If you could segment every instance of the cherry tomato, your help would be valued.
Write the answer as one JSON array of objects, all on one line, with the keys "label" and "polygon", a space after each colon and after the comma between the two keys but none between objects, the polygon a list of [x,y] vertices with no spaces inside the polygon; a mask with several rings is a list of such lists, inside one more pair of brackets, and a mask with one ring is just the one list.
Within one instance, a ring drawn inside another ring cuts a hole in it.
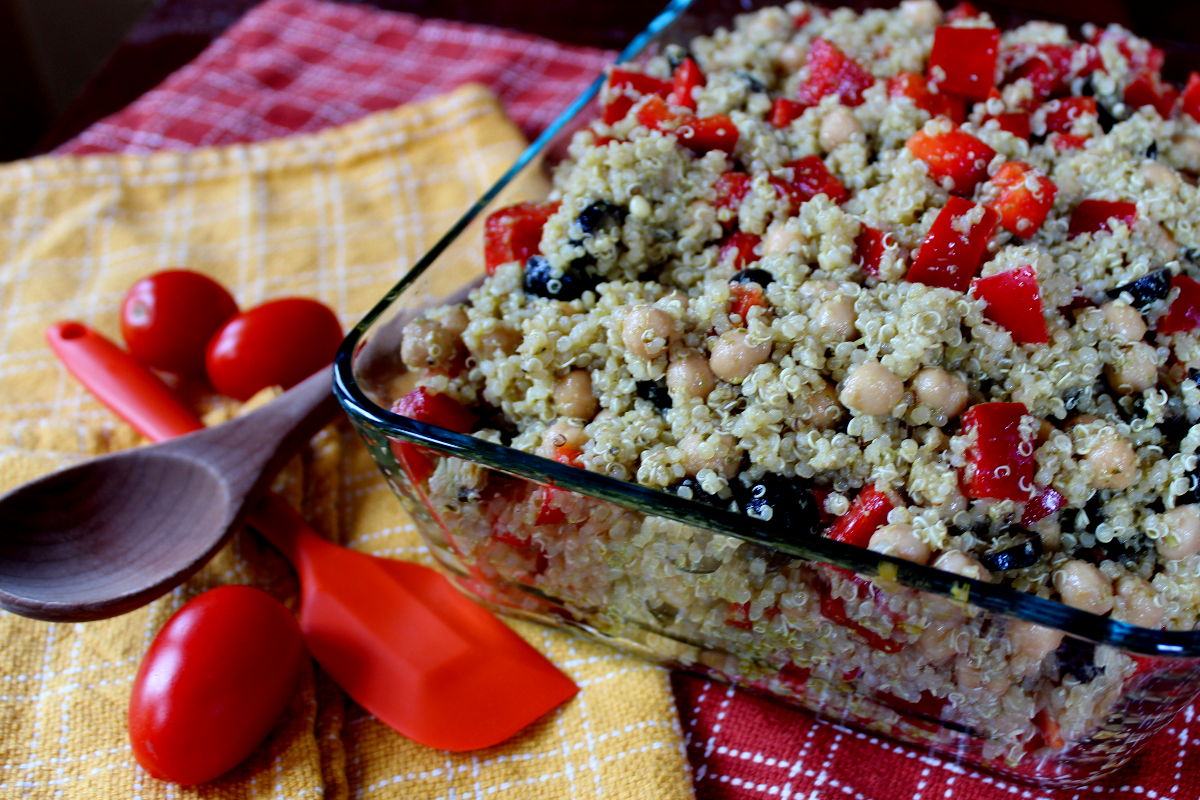
[{"label": "cherry tomato", "polygon": [[203,378],[205,374],[205,350],[211,337],[221,325],[239,311],[236,302],[226,289],[206,275],[186,269],[173,269],[155,273],[136,282],[125,295],[121,309],[121,332],[128,350],[140,362],[158,369],[195,378]]},{"label": "cherry tomato", "polygon": [[267,593],[249,586],[229,585],[209,590],[184,605],[158,633],[142,661],[134,681],[128,716],[129,733],[135,758],[152,776],[185,785],[213,780],[243,761],[267,735],[289,702],[306,655],[299,626],[290,611]]},{"label": "cherry tomato", "polygon": [[238,400],[246,400],[262,389],[271,386],[291,387],[331,362],[342,339],[342,330],[335,314],[319,301],[302,298],[285,298],[268,302],[240,313],[228,320],[210,340],[206,357],[207,374],[212,385],[221,393]]}]

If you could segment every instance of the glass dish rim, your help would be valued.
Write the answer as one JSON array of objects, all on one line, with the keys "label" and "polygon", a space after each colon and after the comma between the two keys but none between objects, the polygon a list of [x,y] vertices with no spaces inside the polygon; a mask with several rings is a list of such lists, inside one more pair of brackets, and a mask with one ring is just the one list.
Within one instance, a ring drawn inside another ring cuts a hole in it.
[{"label": "glass dish rim", "polygon": [[[1131,625],[1005,586],[972,579],[813,534],[799,534],[787,539],[763,521],[612,477],[564,465],[542,457],[397,415],[370,400],[354,378],[353,361],[365,333],[430,266],[507,185],[544,151],[552,140],[585,109],[602,87],[607,73],[601,73],[522,153],[497,181],[489,187],[348,332],[333,363],[333,393],[354,422],[365,422],[393,436],[537,482],[547,483],[644,513],[661,516],[723,534],[791,556],[849,570],[866,577],[878,576],[912,589],[936,593],[963,604],[1015,617],[1099,644],[1142,655],[1176,659],[1200,657],[1200,630],[1158,630]],[[672,0],[617,56],[613,64],[629,61],[643,52],[656,36],[679,18],[697,0]]]}]

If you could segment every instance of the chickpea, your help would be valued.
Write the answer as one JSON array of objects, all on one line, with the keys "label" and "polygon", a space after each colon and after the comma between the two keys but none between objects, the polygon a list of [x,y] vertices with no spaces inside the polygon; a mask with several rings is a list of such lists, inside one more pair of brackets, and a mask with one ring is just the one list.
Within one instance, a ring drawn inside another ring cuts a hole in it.
[{"label": "chickpea", "polygon": [[932,565],[935,568],[958,575],[983,581],[988,581],[992,578],[990,572],[975,558],[959,550],[948,550],[939,555]]},{"label": "chickpea", "polygon": [[779,255],[798,252],[806,243],[805,237],[798,231],[786,225],[784,221],[771,223],[761,243],[761,250],[764,256]]},{"label": "chickpea", "polygon": [[918,402],[945,416],[947,421],[957,416],[965,409],[969,399],[969,390],[966,382],[954,374],[938,367],[928,367],[918,372],[911,380],[911,387]]},{"label": "chickpea", "polygon": [[1095,566],[1082,560],[1071,560],[1055,571],[1052,580],[1055,588],[1064,604],[1096,614],[1106,614],[1113,608],[1114,599],[1111,581]]},{"label": "chickpea", "polygon": [[710,469],[726,478],[731,478],[737,473],[740,463],[740,452],[737,448],[735,438],[729,433],[714,433],[706,439],[697,433],[690,433],[677,443],[682,455],[681,464],[688,473],[694,475],[705,469]]},{"label": "chickpea", "polygon": [[458,352],[460,328],[458,333],[431,319],[419,319],[408,323],[402,330],[401,359],[406,366],[415,369],[435,367],[448,363]]},{"label": "chickpea", "polygon": [[[916,643],[917,648],[930,663],[937,664],[944,662],[956,654],[954,647],[954,633],[957,628],[957,623],[946,624],[936,623],[926,628],[921,634]],[[952,605],[947,602],[942,610],[949,612],[956,611]]]},{"label": "chickpea", "polygon": [[779,55],[779,59],[780,63],[788,73],[798,72],[804,65],[807,57],[807,48],[802,42],[790,42],[781,49]]},{"label": "chickpea", "polygon": [[1017,619],[1010,619],[1008,623],[1007,632],[1014,651],[1033,662],[1040,662],[1045,656],[1059,647],[1064,637],[1061,631]]},{"label": "chickpea", "polygon": [[1158,377],[1157,354],[1155,348],[1145,342],[1137,341],[1118,354],[1116,362],[1105,366],[1106,380],[1114,391],[1124,394],[1134,394],[1156,385]]},{"label": "chickpea", "polygon": [[1157,161],[1147,161],[1141,166],[1139,171],[1148,183],[1154,186],[1169,189],[1175,189],[1182,185],[1182,181],[1177,173],[1169,167]]},{"label": "chickpea", "polygon": [[1147,228],[1147,240],[1163,259],[1169,260],[1175,257],[1179,248],[1174,238],[1166,228],[1159,223],[1150,221]]},{"label": "chickpea", "polygon": [[985,678],[985,674],[982,670],[965,659],[960,659],[955,665],[956,681],[959,686],[972,690],[981,690],[996,697],[1003,695],[1011,685],[1010,680],[1004,676],[997,675],[989,679]]},{"label": "chickpea", "polygon": [[1138,458],[1131,444],[1121,437],[1111,433],[1102,437],[1086,457],[1087,464],[1091,468],[1093,477],[1091,483],[1094,488],[1123,490],[1132,486],[1137,477]]},{"label": "chickpea", "polygon": [[805,425],[818,430],[825,430],[833,427],[840,421],[843,415],[842,406],[838,403],[833,387],[826,382],[822,381],[821,385],[810,393],[802,403],[797,419],[798,427]]},{"label": "chickpea", "polygon": [[1116,339],[1126,342],[1139,342],[1144,338],[1147,327],[1139,311],[1122,301],[1111,301],[1100,307],[1105,319],[1106,328]]},{"label": "chickpea", "polygon": [[923,564],[929,560],[931,553],[929,546],[916,534],[912,525],[905,523],[896,523],[883,526],[874,532],[870,538],[868,548],[873,551],[894,556],[918,563]]},{"label": "chickpea", "polygon": [[822,121],[819,128],[818,139],[820,146],[827,152],[831,152],[841,145],[862,134],[863,128],[856,116],[847,107],[839,105],[829,112]]},{"label": "chickpea", "polygon": [[871,415],[888,415],[903,398],[904,390],[903,382],[891,371],[877,362],[871,361],[859,365],[852,370],[844,382],[839,397],[842,404],[861,413]]},{"label": "chickpea", "polygon": [[556,407],[560,413],[567,417],[585,420],[590,420],[598,411],[598,401],[593,391],[591,376],[587,370],[577,369],[569,372],[558,381],[555,387],[553,396]]},{"label": "chickpea", "polygon": [[523,338],[521,333],[503,324],[497,324],[493,329],[479,336],[479,347],[478,352],[472,351],[477,357],[494,357],[500,355],[510,355],[517,350]]},{"label": "chickpea", "polygon": [[708,359],[696,351],[690,351],[672,359],[666,373],[666,381],[669,392],[674,395],[705,400],[715,386],[716,379],[710,367]]},{"label": "chickpea", "polygon": [[942,19],[942,10],[934,0],[905,0],[900,5],[900,13],[918,27],[934,28]]},{"label": "chickpea", "polygon": [[1161,628],[1166,612],[1157,601],[1157,593],[1151,584],[1136,575],[1124,575],[1116,582],[1116,595],[1112,617],[1137,626],[1154,629]]},{"label": "chickpea", "polygon": [[576,423],[564,420],[559,420],[552,424],[543,434],[537,454],[551,459],[557,450],[564,447],[582,450],[589,438],[583,428]]},{"label": "chickpea", "polygon": [[1200,504],[1193,503],[1176,507],[1165,512],[1162,516],[1168,528],[1168,536],[1156,540],[1157,551],[1163,558],[1175,560],[1200,553]]},{"label": "chickpea", "polygon": [[737,383],[745,379],[754,368],[768,360],[772,349],[771,341],[752,345],[748,341],[748,335],[744,329],[736,328],[721,335],[712,347],[709,362],[710,371],[717,377],[732,383]]},{"label": "chickpea", "polygon": [[622,324],[622,339],[626,348],[636,356],[647,359],[653,359],[665,353],[673,340],[678,337],[678,328],[675,318],[663,310],[646,305],[632,307],[626,314]]},{"label": "chickpea", "polygon": [[817,330],[837,341],[848,341],[856,338],[857,334],[856,324],[857,318],[854,301],[845,297],[837,297],[819,305],[814,311],[813,320]]}]

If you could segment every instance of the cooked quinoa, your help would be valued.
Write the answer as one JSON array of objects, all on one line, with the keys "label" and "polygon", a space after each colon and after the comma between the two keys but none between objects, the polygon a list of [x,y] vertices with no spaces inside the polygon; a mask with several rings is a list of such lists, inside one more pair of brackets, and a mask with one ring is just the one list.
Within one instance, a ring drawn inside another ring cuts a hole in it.
[{"label": "cooked quinoa", "polygon": [[[844,540],[1149,628],[1194,629],[1200,619],[1200,496],[1195,477],[1200,436],[1200,304],[1188,281],[1200,273],[1200,122],[1156,79],[1161,54],[1120,27],[1084,31],[1085,45],[1058,25],[1036,22],[998,34],[998,61],[974,98],[939,89],[964,78],[932,49],[946,27],[989,33],[991,19],[965,12],[950,19],[930,0],[907,0],[894,10],[824,10],[802,3],[761,10],[609,78],[603,117],[575,135],[546,204],[511,213],[535,217],[541,234],[530,254],[489,232],[489,275],[462,304],[430,311],[405,329],[401,357],[425,391],[450,398],[476,416],[469,433],[603,474],[745,513],[792,534],[829,533],[868,496],[886,498],[886,518]],[[1039,745],[1054,751],[1090,736],[1134,668],[1128,658],[1028,624],[969,612],[959,605],[797,562],[788,564],[732,539],[562,492],[484,503],[488,472],[444,458],[422,488],[464,555],[560,601],[586,625],[635,638],[660,653],[821,705],[822,687],[857,681],[855,692],[912,702],[935,697],[938,711],[988,741],[988,756],[1013,765]],[[840,708],[844,718],[869,724],[896,714],[859,697]],[[848,59],[855,66],[822,83],[821,58]],[[1011,463],[996,463],[996,441],[1011,438]],[[956,256],[936,263],[935,244],[949,241]],[[678,87],[692,66],[704,79]],[[963,256],[974,235],[979,258]]]}]

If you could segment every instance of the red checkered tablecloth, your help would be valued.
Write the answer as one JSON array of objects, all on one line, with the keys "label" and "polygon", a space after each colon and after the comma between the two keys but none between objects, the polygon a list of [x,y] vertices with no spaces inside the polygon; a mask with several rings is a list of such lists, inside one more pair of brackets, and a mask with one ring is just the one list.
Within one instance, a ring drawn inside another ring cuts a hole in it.
[{"label": "red checkered tablecloth", "polygon": [[[315,0],[268,0],[247,15],[194,61],[122,111],[98,123],[56,151],[60,153],[122,152],[133,153],[261,140],[348,122],[371,112],[438,94],[469,81],[484,83],[500,96],[509,114],[528,136],[542,129],[613,57],[609,52],[569,46],[497,29],[438,21]],[[1106,797],[1192,800],[1200,796],[1200,727],[1194,706],[1177,717],[1128,768],[1104,782],[1082,790],[1047,792],[1001,780],[894,743],[825,723],[757,696],[692,675],[676,674],[673,683],[698,795],[708,800],[755,800],[769,798],[873,800],[925,799],[992,800],[1010,798],[1057,800]]]}]

